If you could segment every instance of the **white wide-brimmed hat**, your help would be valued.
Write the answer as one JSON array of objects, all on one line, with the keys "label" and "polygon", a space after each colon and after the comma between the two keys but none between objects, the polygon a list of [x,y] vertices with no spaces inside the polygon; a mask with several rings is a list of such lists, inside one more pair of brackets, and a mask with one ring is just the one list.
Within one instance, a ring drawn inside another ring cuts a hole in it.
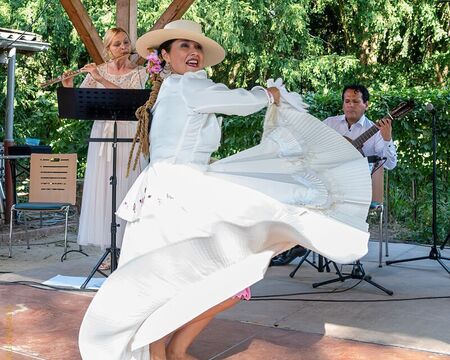
[{"label": "white wide-brimmed hat", "polygon": [[160,45],[169,40],[178,39],[183,39],[195,41],[201,45],[203,49],[204,59],[204,66],[212,66],[221,62],[225,56],[225,51],[218,43],[204,35],[202,31],[201,25],[193,21],[187,20],[176,20],[165,25],[163,29],[150,31],[138,38],[136,45],[136,49],[140,56],[144,58],[149,54],[149,49],[157,49]]}]

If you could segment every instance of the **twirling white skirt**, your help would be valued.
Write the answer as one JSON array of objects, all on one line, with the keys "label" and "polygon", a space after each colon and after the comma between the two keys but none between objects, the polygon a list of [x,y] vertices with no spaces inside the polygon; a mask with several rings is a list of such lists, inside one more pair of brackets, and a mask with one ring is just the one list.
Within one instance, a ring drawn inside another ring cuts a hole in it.
[{"label": "twirling white skirt", "polygon": [[98,360],[106,355],[110,360],[148,359],[148,344],[165,336],[210,308],[263,278],[269,262],[274,255],[295,245],[300,244],[337,262],[348,262],[361,258],[367,251],[368,237],[366,219],[371,193],[370,175],[367,163],[353,146],[335,132],[307,113],[297,111],[287,106],[270,108],[266,121],[264,137],[260,145],[217,162],[205,169],[194,165],[183,165],[160,162],[147,167],[134,184],[118,211],[118,215],[128,221],[118,270],[109,277],[93,300],[85,316],[80,332],[80,350],[84,360]]}]

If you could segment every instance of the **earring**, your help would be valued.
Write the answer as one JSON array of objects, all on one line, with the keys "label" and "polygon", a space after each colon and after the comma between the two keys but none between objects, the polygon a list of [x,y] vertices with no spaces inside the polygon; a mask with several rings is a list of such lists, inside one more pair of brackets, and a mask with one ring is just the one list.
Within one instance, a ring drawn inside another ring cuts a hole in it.
[{"label": "earring", "polygon": [[168,77],[172,74],[172,69],[170,63],[166,62],[161,72],[160,71],[160,75],[162,79],[166,79]]}]

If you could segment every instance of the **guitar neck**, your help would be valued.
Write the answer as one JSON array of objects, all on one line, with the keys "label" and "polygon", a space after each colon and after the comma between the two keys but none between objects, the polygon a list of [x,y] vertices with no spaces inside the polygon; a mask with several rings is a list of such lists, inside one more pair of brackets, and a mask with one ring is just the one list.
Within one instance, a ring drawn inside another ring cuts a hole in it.
[{"label": "guitar neck", "polygon": [[[391,121],[402,117],[412,110],[414,106],[414,102],[411,100],[406,101],[408,102],[403,102],[393,109],[391,111],[388,115],[382,118],[381,120],[386,119],[391,119]],[[351,141],[354,146],[359,150],[361,150],[365,142],[368,140],[380,130],[374,125],[371,127],[355,139]]]},{"label": "guitar neck", "polygon": [[356,139],[352,140],[353,145],[358,149],[361,149],[366,141],[369,139],[379,131],[379,130],[374,124],[372,127],[367,130],[359,136]]}]

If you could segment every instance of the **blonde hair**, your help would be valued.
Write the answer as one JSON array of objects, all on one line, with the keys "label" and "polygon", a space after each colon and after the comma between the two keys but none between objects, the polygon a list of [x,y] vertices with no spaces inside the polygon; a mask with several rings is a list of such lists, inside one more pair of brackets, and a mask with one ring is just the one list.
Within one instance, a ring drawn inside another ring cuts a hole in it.
[{"label": "blonde hair", "polygon": [[113,39],[116,35],[120,33],[124,33],[130,41],[131,41],[129,36],[126,30],[120,27],[113,27],[115,28],[108,29],[105,34],[103,40],[103,48],[104,55],[107,59],[111,59],[110,52],[109,54],[109,49],[113,40]]}]

